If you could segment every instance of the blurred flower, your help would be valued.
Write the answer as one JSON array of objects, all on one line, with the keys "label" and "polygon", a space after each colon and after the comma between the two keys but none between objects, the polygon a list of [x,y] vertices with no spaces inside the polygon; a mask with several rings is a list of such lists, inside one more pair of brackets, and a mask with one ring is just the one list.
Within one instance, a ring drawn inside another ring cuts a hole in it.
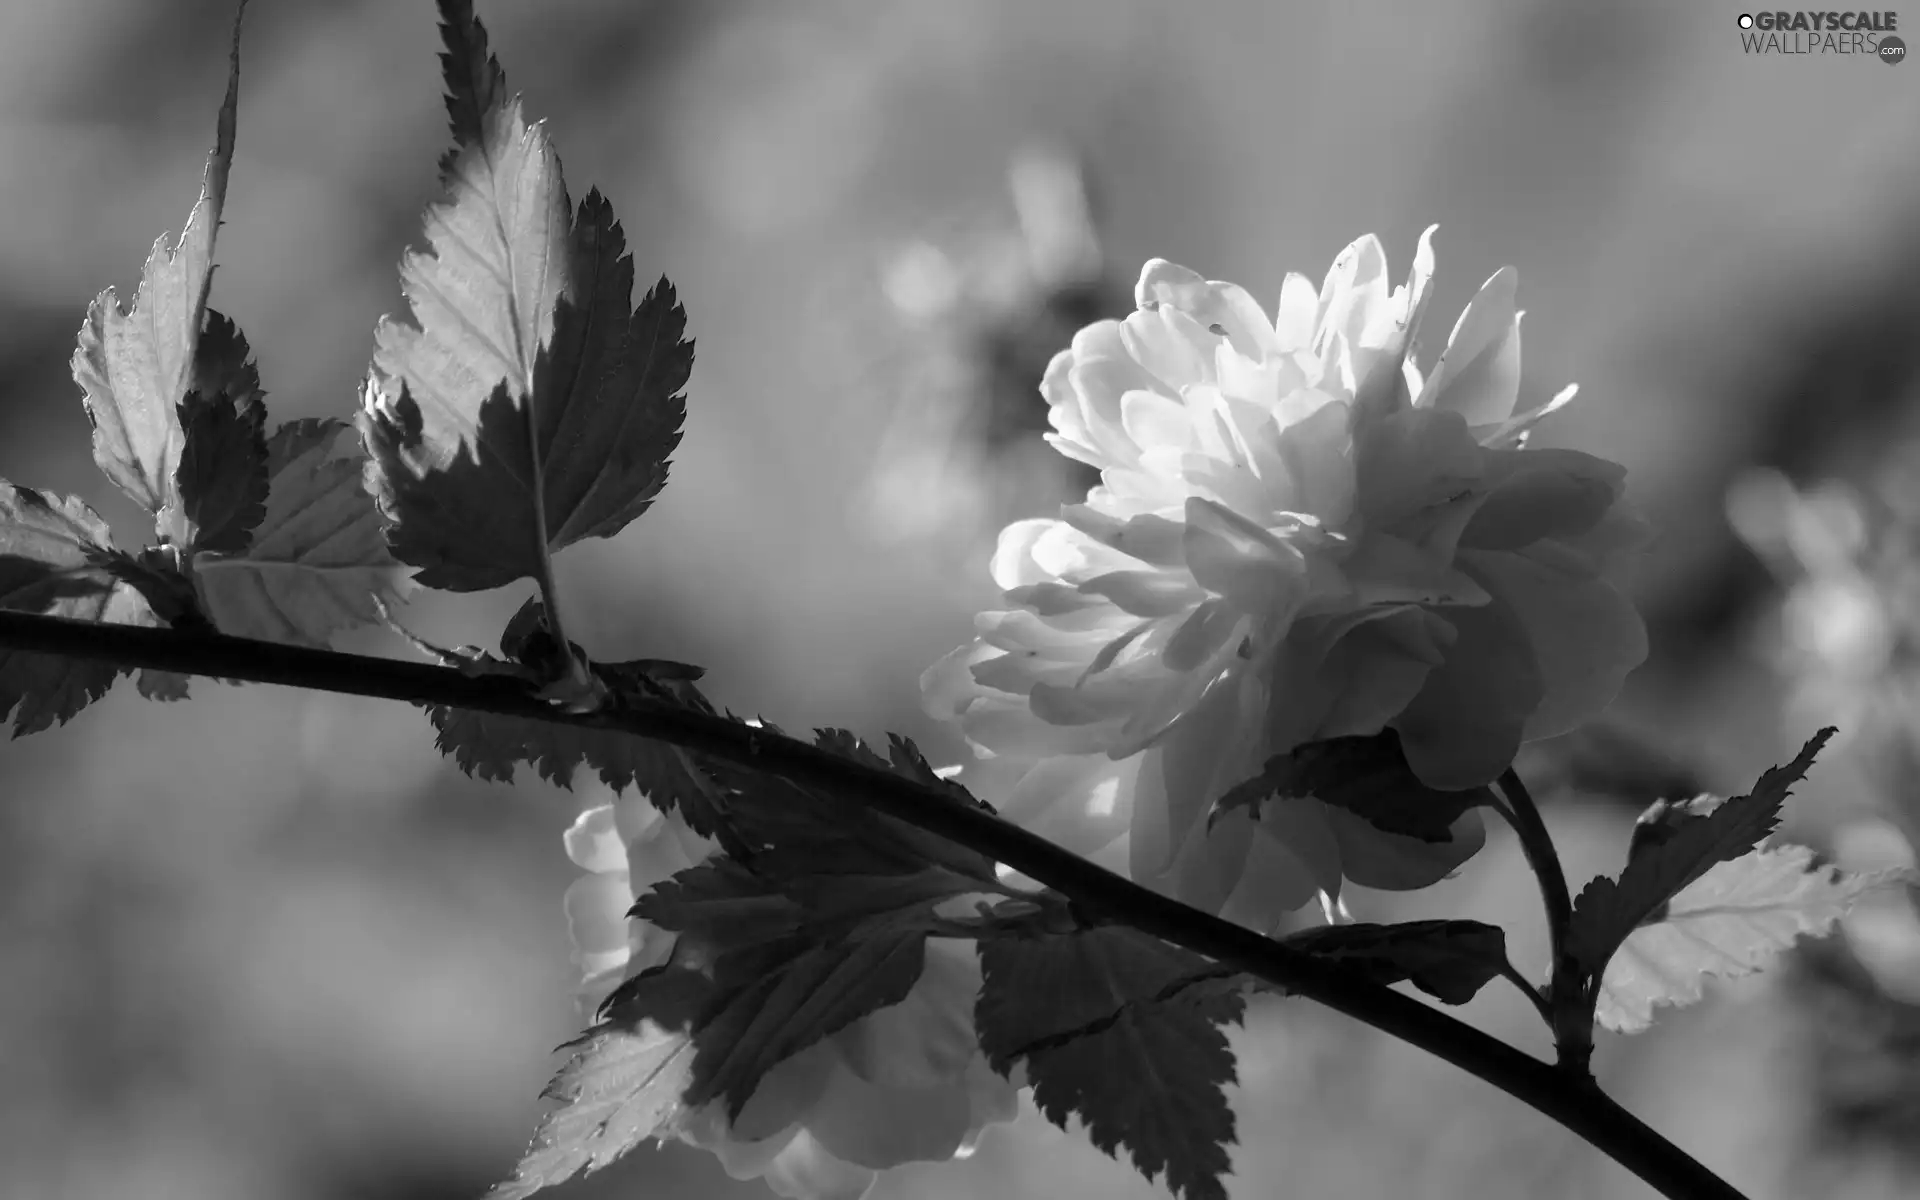
[{"label": "blurred flower", "polygon": [[928,671],[922,685],[930,712],[959,722],[980,758],[962,779],[1012,819],[1183,900],[1263,928],[1317,895],[1336,898],[1343,880],[1384,889],[1433,883],[1477,851],[1485,834],[1471,813],[1438,845],[1383,834],[1346,813],[1309,800],[1206,821],[1212,801],[1271,757],[1318,739],[1393,731],[1421,780],[1449,791],[1488,783],[1510,764],[1522,741],[1564,733],[1602,710],[1647,649],[1641,619],[1608,575],[1643,530],[1618,504],[1625,469],[1577,451],[1524,449],[1527,430],[1574,392],[1515,417],[1521,358],[1512,269],[1496,272],[1464,311],[1431,375],[1423,376],[1409,352],[1428,298],[1432,229],[1422,236],[1409,284],[1390,291],[1381,243],[1368,235],[1341,253],[1317,295],[1303,275],[1288,276],[1273,320],[1242,290],[1157,259],[1143,269],[1132,316],[1088,325],[1053,359],[1042,384],[1059,452],[1100,469],[1103,483],[1056,519],[1019,521],[1003,531],[991,569],[1008,607],[976,617],[981,636]]},{"label": "blurred flower", "polygon": [[1125,310],[1125,293],[1109,280],[1082,171],[1074,157],[1037,144],[1017,153],[1007,172],[1015,221],[997,224],[952,251],[922,239],[895,252],[886,265],[881,290],[913,353],[905,377],[889,383],[889,416],[867,481],[854,497],[851,522],[876,540],[893,547],[940,546],[938,532],[989,532],[1013,516],[1046,510],[1090,481],[1075,478],[1086,467],[1047,455],[1037,436],[1045,427],[1045,406],[1034,390],[1053,350],[1076,329],[1101,315]]},{"label": "blurred flower", "polygon": [[[677,1114],[659,1136],[673,1135],[715,1154],[733,1178],[763,1177],[779,1195],[807,1200],[859,1200],[885,1168],[912,1161],[936,1161],[970,1155],[987,1125],[1016,1118],[1018,1088],[988,1068],[973,1033],[972,1010],[981,982],[976,952],[966,940],[929,938],[921,977],[904,1001],[873,1013],[786,1060],[767,1074],[736,1120],[728,1121],[722,1101]],[[578,999],[586,1021],[620,982],[666,960],[676,935],[626,915],[640,893],[715,853],[718,847],[634,792],[583,811],[565,837],[568,856],[588,873],[569,887],[565,903],[576,963],[584,973]]]},{"label": "blurred flower", "polygon": [[1728,491],[1727,512],[1730,524],[1785,588],[1767,631],[1765,652],[1789,682],[1788,709],[1792,719],[1839,725],[1842,745],[1857,739],[1867,745],[1915,740],[1912,731],[1920,726],[1920,706],[1912,695],[1916,681],[1909,663],[1920,646],[1920,611],[1915,611],[1915,585],[1920,582],[1920,557],[1914,555],[1912,529],[1903,529],[1897,507],[1874,505],[1872,496],[1835,481],[1803,490],[1777,470],[1761,468],[1745,472]]},{"label": "blurred flower", "polygon": [[[1909,1005],[1920,1005],[1920,912],[1916,912],[1909,889],[1885,889],[1864,894],[1843,919],[1843,927],[1854,955],[1889,997]],[[1913,870],[1917,864],[1914,849],[1897,826],[1879,818],[1861,818],[1841,826],[1834,834],[1834,856],[1844,868],[1862,873],[1889,870]]]}]

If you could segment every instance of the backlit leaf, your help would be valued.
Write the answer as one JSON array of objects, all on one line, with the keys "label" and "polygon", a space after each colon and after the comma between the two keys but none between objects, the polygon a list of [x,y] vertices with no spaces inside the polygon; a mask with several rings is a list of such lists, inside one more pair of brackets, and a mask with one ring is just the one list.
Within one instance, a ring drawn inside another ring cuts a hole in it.
[{"label": "backlit leaf", "polygon": [[91,303],[72,362],[74,377],[83,389],[85,407],[93,429],[94,459],[102,471],[129,497],[154,515],[179,503],[175,478],[185,440],[176,409],[190,389],[212,275],[215,234],[220,221],[234,149],[239,67],[239,23],[236,17],[227,88],[217,119],[216,143],[208,161],[200,194],[176,243],[163,236],[152,247],[130,310],[123,310],[112,287],[105,290]]},{"label": "backlit leaf", "polygon": [[282,424],[265,447],[265,471],[271,474],[263,516],[239,553],[195,555],[193,568],[203,607],[217,629],[228,634],[324,648],[340,630],[382,620],[377,602],[399,602],[414,590],[406,568],[394,561],[384,541],[379,513],[361,484],[364,460],[353,445],[347,457],[336,456],[347,426],[341,421],[308,419]]},{"label": "backlit leaf", "polygon": [[1685,1006],[1700,1000],[1708,977],[1734,978],[1762,970],[1800,937],[1825,935],[1865,891],[1910,878],[1906,872],[1853,873],[1829,864],[1816,864],[1813,852],[1804,846],[1787,845],[1753,851],[1715,864],[1671,898],[1664,919],[1635,928],[1607,963],[1599,990],[1596,1017],[1601,1027],[1626,1034],[1649,1028],[1657,1005]]},{"label": "backlit leaf", "polygon": [[1093,1144],[1115,1157],[1123,1145],[1145,1177],[1163,1176],[1168,1189],[1185,1200],[1223,1200],[1237,1122],[1223,1089],[1237,1080],[1235,1057],[1220,1026],[1241,1020],[1245,999],[1237,987],[1201,986],[1222,976],[1222,969],[1191,953],[1127,927],[1103,926],[1071,933],[995,937],[980,943],[984,981],[975,1016],[982,1049],[995,1070],[1006,1076],[1022,1060],[1040,1111],[1063,1130],[1073,1114],[1080,1117]]}]

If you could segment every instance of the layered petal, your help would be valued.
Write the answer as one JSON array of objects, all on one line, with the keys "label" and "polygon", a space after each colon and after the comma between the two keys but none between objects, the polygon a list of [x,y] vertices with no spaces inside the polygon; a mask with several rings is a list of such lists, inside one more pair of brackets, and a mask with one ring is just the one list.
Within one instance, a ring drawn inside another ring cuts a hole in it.
[{"label": "layered petal", "polygon": [[[927,943],[923,973],[903,1000],[873,1013],[773,1066],[733,1120],[718,1101],[678,1115],[659,1131],[713,1152],[734,1178],[763,1178],[776,1193],[799,1200],[860,1200],[884,1170],[908,1161],[939,1160],[969,1152],[987,1126],[1017,1116],[1017,1087],[987,1068],[972,1026],[972,1011],[981,980],[973,944],[936,937]],[[575,962],[583,973],[578,997],[587,1020],[621,982],[666,960],[675,935],[628,916],[638,894],[717,853],[717,845],[691,831],[677,813],[663,814],[642,796],[631,793],[584,810],[563,839],[569,857],[586,872],[569,887],[564,901]],[[964,675],[964,664],[947,669]]]},{"label": "layered petal", "polygon": [[1122,863],[1137,881],[1259,928],[1350,881],[1383,888],[1424,887],[1469,859],[1485,837],[1477,817],[1463,819],[1446,843],[1396,838],[1308,798],[1264,805],[1259,817],[1206,819],[1219,795],[1273,757],[1320,739],[1395,731],[1411,769],[1429,786],[1449,790],[1484,786],[1508,766],[1523,741],[1562,732],[1601,711],[1646,652],[1643,626],[1613,578],[1644,529],[1622,506],[1623,469],[1579,451],[1525,449],[1526,432],[1573,394],[1522,410],[1516,275],[1503,267],[1471,298],[1432,368],[1422,371],[1409,352],[1428,305],[1434,261],[1427,229],[1406,282],[1394,288],[1379,239],[1364,236],[1341,252],[1319,288],[1289,273],[1270,322],[1245,290],[1158,259],[1142,269],[1133,316],[1088,327],[1050,366],[1044,386],[1061,450],[1102,468],[1101,484],[1059,518],[1009,526],[991,565],[1006,606],[978,618],[979,639],[934,667],[922,681],[929,710],[957,722],[982,755],[966,781],[1009,817],[1079,852]]}]

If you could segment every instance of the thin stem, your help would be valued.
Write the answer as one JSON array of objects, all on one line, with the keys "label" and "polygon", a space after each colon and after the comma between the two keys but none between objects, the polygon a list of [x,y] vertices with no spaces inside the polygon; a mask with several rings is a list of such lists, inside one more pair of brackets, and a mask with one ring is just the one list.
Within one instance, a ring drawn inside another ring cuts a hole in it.
[{"label": "thin stem", "polygon": [[1153,892],[984,810],[956,803],[939,790],[791,738],[664,702],[634,700],[622,711],[569,715],[530,695],[518,681],[502,676],[469,677],[449,668],[202,633],[95,623],[0,611],[0,647],[108,661],[122,667],[163,670],[474,710],[649,737],[821,788],[983,853],[1099,912],[1307,997],[1454,1064],[1557,1121],[1673,1200],[1743,1200],[1741,1194],[1620,1106],[1591,1083],[1546,1064],[1416,999],[1358,977],[1341,967]]},{"label": "thin stem", "polygon": [[1501,976],[1512,984],[1530,1001],[1545,1023],[1552,1027],[1552,1012],[1547,1000],[1540,990],[1517,971],[1510,960],[1502,963]]},{"label": "thin stem", "polygon": [[1579,966],[1568,949],[1568,936],[1572,921],[1572,901],[1562,865],[1538,807],[1515,770],[1509,767],[1497,781],[1506,803],[1494,806],[1514,828],[1523,852],[1539,884],[1546,915],[1552,966],[1546,992],[1547,1018],[1554,1035],[1559,1066],[1589,1079],[1592,1049],[1592,1013],[1576,1003],[1581,983]]}]

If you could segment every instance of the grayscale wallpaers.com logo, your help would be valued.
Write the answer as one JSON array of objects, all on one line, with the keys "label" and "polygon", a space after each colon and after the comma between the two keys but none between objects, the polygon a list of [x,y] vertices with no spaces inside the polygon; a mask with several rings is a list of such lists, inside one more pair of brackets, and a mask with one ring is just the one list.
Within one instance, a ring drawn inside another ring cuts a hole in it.
[{"label": "grayscale wallpaers.com logo", "polygon": [[1907,54],[1904,41],[1896,35],[1899,14],[1892,12],[1774,12],[1741,14],[1737,19],[1744,52],[1751,54],[1807,55],[1811,54],[1874,57],[1888,64],[1902,62]]}]

